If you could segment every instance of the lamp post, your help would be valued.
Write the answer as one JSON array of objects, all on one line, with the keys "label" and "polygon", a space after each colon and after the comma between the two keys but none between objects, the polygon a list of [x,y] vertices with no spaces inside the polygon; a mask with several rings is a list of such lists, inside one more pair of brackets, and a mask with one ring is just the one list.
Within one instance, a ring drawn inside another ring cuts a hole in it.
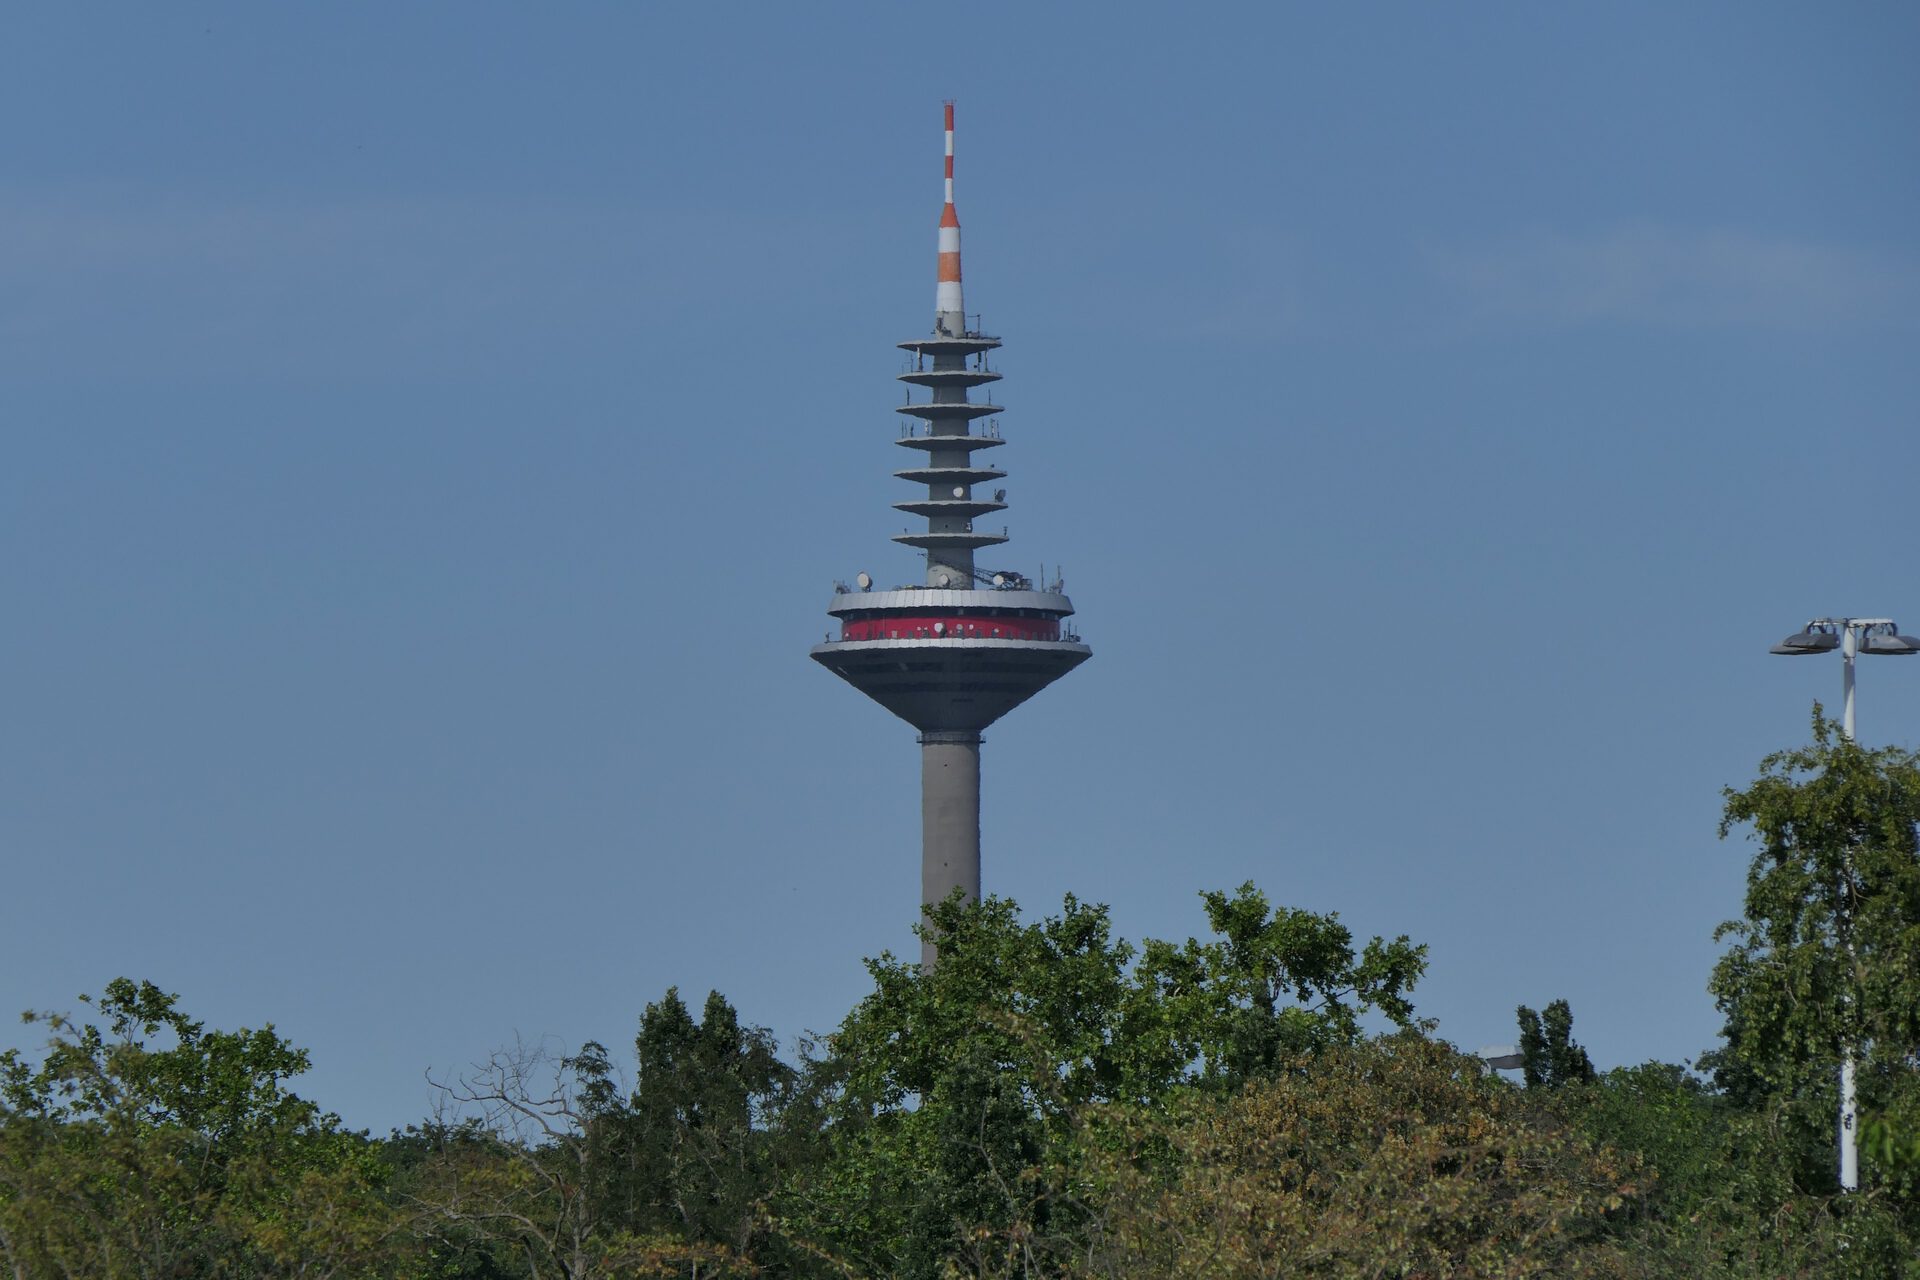
[{"label": "lamp post", "polygon": [[[1886,618],[1818,618],[1809,621],[1803,629],[1769,649],[1774,655],[1805,656],[1839,649],[1843,658],[1843,704],[1842,733],[1849,742],[1855,739],[1855,658],[1860,653],[1878,656],[1910,656],[1920,651],[1920,639],[1899,634],[1897,624]],[[1852,1193],[1858,1190],[1857,1117],[1854,1046],[1849,1042],[1842,1045],[1838,1126],[1839,1179],[1843,1192]],[[1852,948],[1846,913],[1846,894],[1839,895],[1835,930],[1851,956]],[[1851,990],[1843,993],[1843,999],[1851,1002]]]}]

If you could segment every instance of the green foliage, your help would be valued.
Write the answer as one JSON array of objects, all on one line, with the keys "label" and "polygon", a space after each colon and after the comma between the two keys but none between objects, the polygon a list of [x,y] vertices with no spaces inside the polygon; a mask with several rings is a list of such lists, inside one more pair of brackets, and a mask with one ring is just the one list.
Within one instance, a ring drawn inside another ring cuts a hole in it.
[{"label": "green foliage", "polygon": [[1866,1120],[1862,1125],[1861,1148],[1866,1157],[1879,1165],[1890,1174],[1909,1174],[1920,1166],[1920,1133],[1907,1118],[1883,1115]]},{"label": "green foliage", "polygon": [[[748,1249],[756,1235],[755,1202],[769,1182],[773,1146],[757,1122],[777,1111],[793,1080],[793,1070],[777,1058],[773,1039],[765,1029],[742,1027],[734,1009],[718,992],[710,992],[698,1023],[672,988],[659,1003],[647,1005],[636,1044],[638,1083],[620,1123],[631,1148],[635,1179],[623,1192],[629,1203],[629,1226],[642,1231],[674,1230],[691,1239]],[[615,1112],[601,1112],[602,1122],[614,1122]]]},{"label": "green foliage", "polygon": [[885,956],[868,964],[876,987],[833,1036],[822,1071],[834,1081],[828,1149],[823,1163],[792,1178],[778,1203],[795,1228],[870,1271],[907,1276],[935,1276],[979,1239],[1014,1230],[1071,1239],[1087,1209],[1047,1172],[1072,1168],[1086,1136],[1081,1122],[1087,1108],[1110,1103],[1154,1104],[1186,1089],[1228,1090],[1278,1071],[1286,1056],[1359,1041],[1362,1016],[1375,1011],[1399,1026],[1413,1025],[1408,993],[1424,966],[1424,948],[1375,938],[1358,952],[1336,916],[1272,908],[1250,883],[1235,892],[1202,895],[1215,938],[1134,947],[1113,937],[1106,909],[1068,897],[1061,913],[1027,925],[1005,899],[965,905],[956,898],[932,908],[930,927],[940,940],[940,962],[930,970]]},{"label": "green foliage", "polygon": [[1686,1218],[1725,1188],[1727,1180],[1726,1149],[1733,1108],[1685,1065],[1650,1062],[1605,1072],[1583,1087],[1578,1083],[1549,1095],[1552,1113],[1583,1132],[1597,1144],[1639,1156],[1657,1181],[1642,1203],[1670,1216]]},{"label": "green foliage", "polygon": [[1528,1088],[1556,1088],[1572,1083],[1592,1082],[1596,1074],[1587,1053],[1571,1039],[1572,1014],[1566,1000],[1557,1000],[1547,1005],[1544,1016],[1523,1004],[1517,1008],[1523,1077]]},{"label": "green foliage", "polygon": [[384,1274],[403,1263],[405,1251],[392,1245],[398,1219],[381,1193],[387,1167],[372,1146],[284,1087],[283,1081],[306,1070],[308,1057],[271,1030],[207,1031],[159,987],[122,978],[112,981],[94,1004],[105,1027],[54,1014],[28,1014],[26,1021],[47,1028],[51,1041],[37,1066],[13,1050],[0,1055],[0,1256],[16,1275],[81,1275],[103,1279],[158,1276]]},{"label": "green foliage", "polygon": [[1216,890],[1201,894],[1215,939],[1203,945],[1191,939],[1177,953],[1165,944],[1148,942],[1142,975],[1164,998],[1193,1015],[1204,1079],[1228,1088],[1273,1074],[1283,1057],[1359,1039],[1362,1015],[1375,1011],[1403,1029],[1415,1025],[1409,993],[1425,969],[1426,948],[1403,935],[1390,942],[1375,937],[1356,954],[1351,933],[1334,914],[1322,915],[1298,909],[1273,908],[1250,881],[1231,895]]},{"label": "green foliage", "polygon": [[[110,982],[96,1003],[108,1029],[55,1014],[27,1014],[23,1020],[48,1027],[53,1038],[37,1071],[12,1050],[0,1056],[0,1097],[9,1112],[54,1120],[126,1118],[151,1126],[168,1126],[192,1131],[228,1153],[258,1132],[311,1127],[318,1117],[315,1107],[280,1088],[280,1080],[303,1073],[310,1064],[306,1053],[281,1041],[272,1031],[209,1032],[176,1008],[176,998],[150,983],[120,978]],[[171,1048],[155,1048],[149,1041],[157,1035],[174,1041]]]},{"label": "green foliage", "polygon": [[637,1084],[630,1094],[622,1090],[605,1047],[589,1041],[576,1055],[556,1057],[539,1046],[502,1050],[458,1080],[441,1083],[447,1111],[438,1122],[400,1136],[409,1153],[407,1192],[420,1211],[418,1224],[445,1276],[466,1279],[527,1272],[537,1276],[593,1277],[745,1274],[750,1252],[776,1262],[784,1256],[760,1204],[775,1177],[780,1146],[768,1120],[780,1113],[794,1078],[765,1029],[742,1027],[732,1006],[714,992],[697,1023],[673,989],[646,1007],[636,1041]]},{"label": "green foliage", "polygon": [[1521,1095],[1484,1073],[1477,1061],[1416,1035],[1404,1034],[1286,1058],[1272,1075],[1233,1093],[1191,1095],[1171,1110],[1132,1109],[1107,1121],[1125,1140],[1096,1148],[1091,1182],[1099,1186],[1096,1229],[1062,1272],[1087,1277],[1383,1276],[1607,1276],[1627,1274],[1628,1260],[1614,1239],[1613,1220],[1626,1214],[1645,1192],[1638,1160],[1613,1153],[1523,1105]]},{"label": "green foliage", "polygon": [[[1812,744],[1766,757],[1760,777],[1745,791],[1727,790],[1722,833],[1749,826],[1758,845],[1750,864],[1742,918],[1723,924],[1717,935],[1734,943],[1713,971],[1709,986],[1725,1019],[1724,1046],[1708,1057],[1720,1085],[1762,1124],[1792,1189],[1827,1195],[1834,1187],[1832,1136],[1837,1103],[1836,1067],[1845,1048],[1857,1057],[1861,1108],[1871,1115],[1912,1115],[1920,1110],[1920,1078],[1913,1055],[1920,1029],[1920,755],[1894,748],[1870,750],[1848,740],[1815,706]],[[1909,1200],[1915,1187],[1898,1168],[1870,1158],[1862,1173]]]},{"label": "green foliage", "polygon": [[[1665,1257],[1686,1274],[1732,1277],[1920,1275],[1920,1185],[1898,1137],[1920,1116],[1920,1077],[1912,1054],[1920,1034],[1920,756],[1898,749],[1869,750],[1847,739],[1816,705],[1809,745],[1769,755],[1749,788],[1726,790],[1721,835],[1747,827],[1758,846],[1749,865],[1743,915],[1717,931],[1732,943],[1708,982],[1724,1019],[1723,1046],[1702,1057],[1718,1093],[1675,1068],[1645,1068],[1631,1081],[1613,1072],[1596,1087],[1554,1095],[1576,1122],[1609,1141],[1646,1153],[1662,1184],[1634,1229],[1646,1255]],[[1859,1090],[1869,1124],[1862,1143],[1863,1190],[1838,1194],[1834,1142],[1838,1062],[1849,1047],[1859,1061]]]},{"label": "green foliage", "polygon": [[797,1171],[776,1200],[781,1214],[796,1230],[867,1272],[935,1276],[965,1228],[1019,1218],[1031,1196],[1023,1181],[1076,1104],[1121,1093],[1162,1088],[1176,1070],[1166,1043],[1171,1031],[1125,977],[1133,949],[1112,939],[1106,911],[1068,898],[1062,915],[1025,926],[1013,904],[996,898],[969,907],[955,900],[934,907],[931,924],[941,939],[941,962],[930,970],[886,956],[868,963],[876,988],[848,1017],[811,1073],[826,1124],[827,1147],[818,1167]]},{"label": "green foliage", "polygon": [[[40,1059],[0,1053],[0,1274],[118,1279],[306,1276],[472,1280],[811,1277],[1455,1276],[1920,1278],[1920,1092],[1912,1046],[1920,1041],[1920,873],[1915,872],[1920,760],[1845,743],[1816,712],[1814,745],[1769,758],[1754,788],[1728,793],[1727,828],[1750,823],[1762,844],[1713,989],[1728,1022],[1711,1080],[1659,1062],[1596,1075],[1564,1001],[1518,1010],[1528,1089],[1516,1089],[1426,1035],[1409,999],[1426,954],[1404,937],[1358,944],[1339,917],[1274,906],[1252,886],[1201,895],[1210,934],[1176,943],[1116,939],[1106,909],[1068,896],[1060,913],[1028,922],[1010,901],[943,902],[929,913],[941,960],[929,969],[885,955],[868,963],[874,990],[793,1067],[716,992],[696,1018],[675,989],[643,1009],[630,1089],[600,1043],[567,1054],[517,1044],[442,1085],[434,1118],[376,1145],[287,1089],[308,1059],[271,1030],[209,1031],[154,985],[117,980],[94,1002],[95,1022],[31,1014],[51,1037]],[[1861,1055],[1868,1187],[1845,1197],[1831,1187],[1832,1064],[1845,1043]]]}]

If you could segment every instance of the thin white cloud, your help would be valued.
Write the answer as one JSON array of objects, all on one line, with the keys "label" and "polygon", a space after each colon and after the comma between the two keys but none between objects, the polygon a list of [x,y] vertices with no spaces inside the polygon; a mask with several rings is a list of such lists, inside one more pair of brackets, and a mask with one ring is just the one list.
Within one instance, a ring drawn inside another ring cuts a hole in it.
[{"label": "thin white cloud", "polygon": [[625,341],[661,317],[704,307],[742,312],[764,303],[765,269],[738,253],[738,245],[771,242],[779,228],[778,216],[540,201],[373,199],[317,205],[169,201],[143,204],[99,194],[19,198],[0,191],[0,368],[231,378],[251,372],[298,376],[381,376],[415,370],[438,372],[524,358],[536,349]]},{"label": "thin white cloud", "polygon": [[1568,326],[1619,323],[1685,328],[1765,328],[1815,330],[1879,324],[1911,312],[1920,297],[1920,265],[1909,257],[1730,230],[1687,232],[1636,226],[1588,235],[1539,234],[1497,245],[1431,251],[1428,262],[1441,293],[1462,320],[1485,323],[1518,321]]}]

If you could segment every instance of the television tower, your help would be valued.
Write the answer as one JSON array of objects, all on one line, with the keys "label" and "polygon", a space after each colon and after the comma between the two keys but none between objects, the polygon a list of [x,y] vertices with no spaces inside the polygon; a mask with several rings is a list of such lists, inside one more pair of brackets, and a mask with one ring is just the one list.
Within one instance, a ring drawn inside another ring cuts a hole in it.
[{"label": "television tower", "polygon": [[[939,224],[935,323],[931,335],[897,344],[912,355],[899,379],[908,385],[907,402],[897,410],[909,419],[896,443],[922,456],[895,477],[926,489],[895,508],[926,520],[926,529],[894,535],[893,541],[926,551],[925,582],[877,592],[864,571],[853,589],[841,583],[827,612],[839,622],[840,635],[812,648],[810,656],[918,730],[922,753],[922,903],[942,902],[957,888],[971,901],[980,896],[980,750],[982,730],[1092,655],[1066,620],[1075,612],[1058,579],[1049,587],[1010,571],[977,568],[975,550],[1008,542],[1007,533],[976,529],[976,520],[1005,509],[1005,489],[975,490],[1004,478],[1007,472],[975,461],[974,453],[1003,445],[995,417],[1003,406],[969,399],[971,391],[1000,380],[987,356],[1002,343],[967,323],[962,290],[959,224],[953,199],[953,104],[945,106],[945,200]],[[936,947],[923,940],[922,964],[933,965]],[[914,388],[926,389],[927,399],[915,400]]]}]

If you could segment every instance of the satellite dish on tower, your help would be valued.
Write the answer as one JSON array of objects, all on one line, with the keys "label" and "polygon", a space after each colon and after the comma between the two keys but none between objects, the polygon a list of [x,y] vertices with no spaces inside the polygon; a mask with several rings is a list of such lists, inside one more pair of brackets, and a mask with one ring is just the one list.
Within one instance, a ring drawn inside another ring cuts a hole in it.
[{"label": "satellite dish on tower", "polygon": [[952,490],[952,496],[957,499],[965,497],[965,490],[963,486],[954,486]]},{"label": "satellite dish on tower", "polygon": [[870,589],[873,581],[869,573],[862,570],[856,577],[856,583],[863,592]]}]

